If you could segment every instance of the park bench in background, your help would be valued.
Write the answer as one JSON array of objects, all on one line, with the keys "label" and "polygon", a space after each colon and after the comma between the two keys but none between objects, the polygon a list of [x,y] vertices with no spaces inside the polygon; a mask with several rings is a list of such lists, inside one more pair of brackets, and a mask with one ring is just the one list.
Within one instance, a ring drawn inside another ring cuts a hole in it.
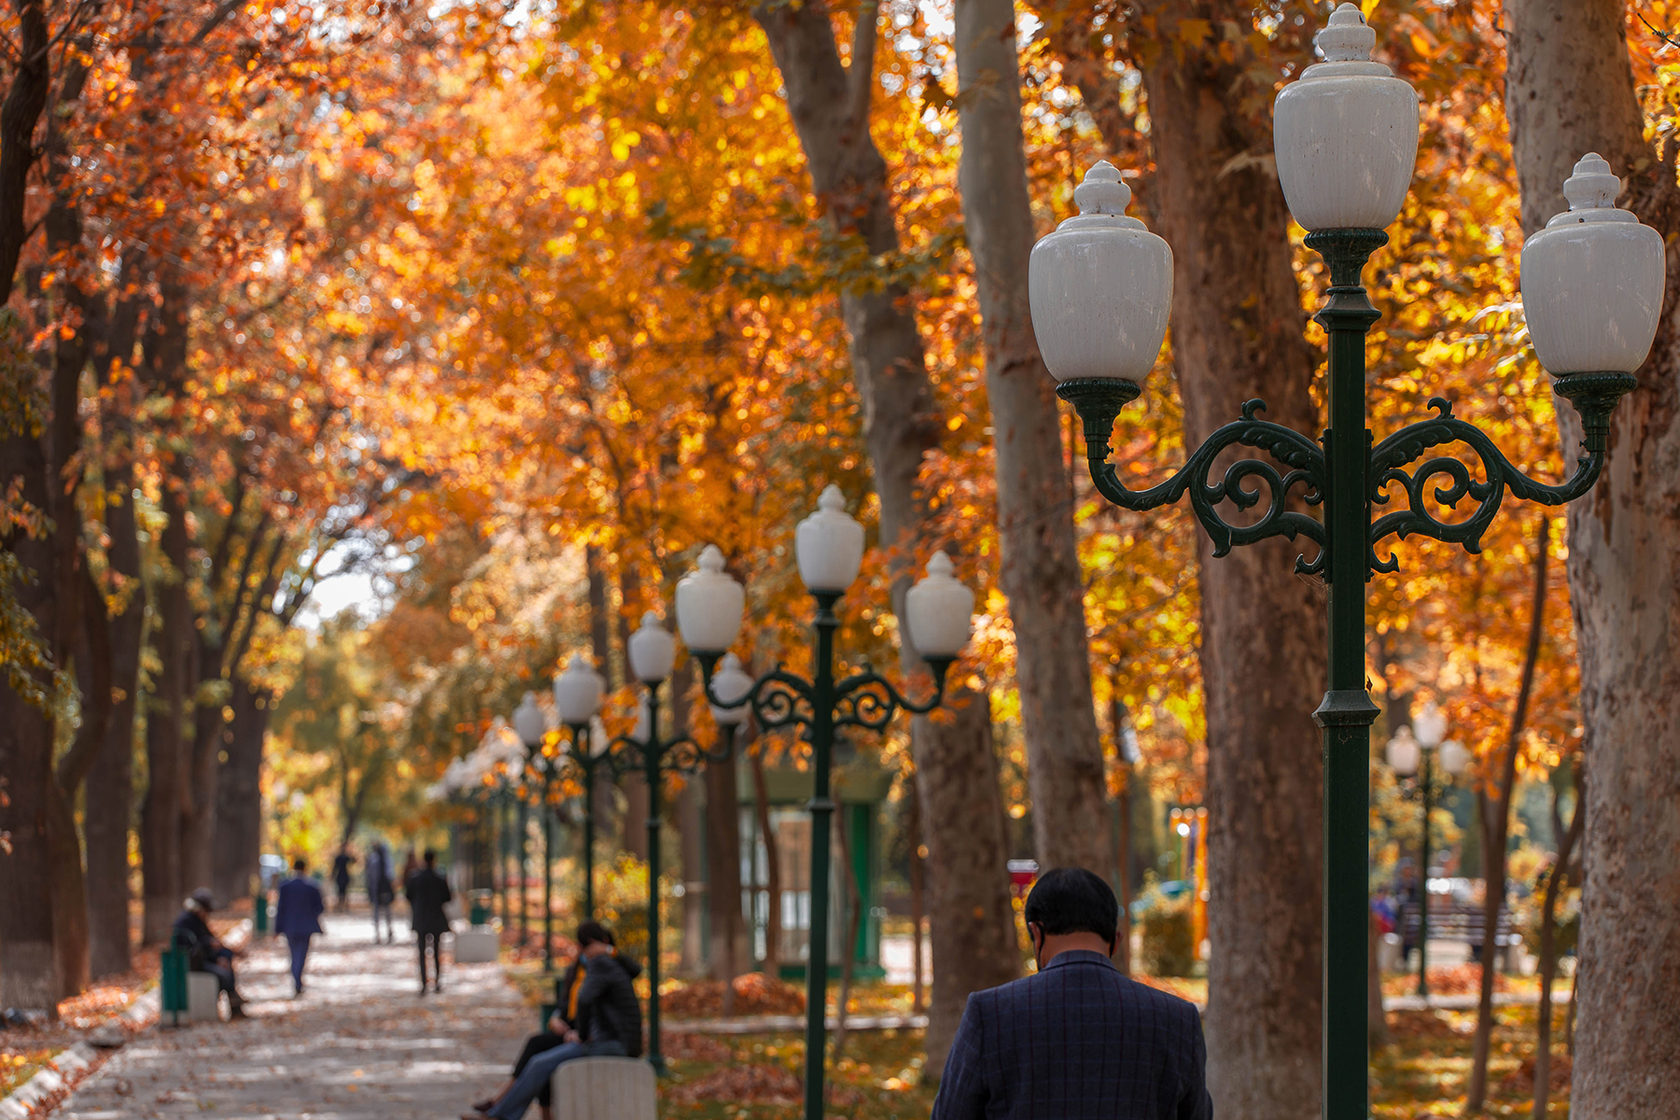
[{"label": "park bench in background", "polygon": [[556,1116],[600,1117],[615,1120],[657,1120],[657,1098],[653,1068],[643,1059],[602,1056],[576,1059],[563,1064],[556,1069],[551,1082],[551,1113]]},{"label": "park bench in background", "polygon": [[[1450,897],[1432,896],[1429,902],[1428,923],[1430,940],[1453,940],[1465,942],[1475,950],[1486,946],[1484,913],[1481,904],[1458,901]],[[1496,953],[1501,954],[1500,965],[1506,971],[1515,971],[1521,936],[1512,930],[1509,911],[1501,907],[1496,926],[1494,944]],[[1406,944],[1416,944],[1420,927],[1419,907],[1415,904],[1408,904],[1401,909],[1400,924]]]}]

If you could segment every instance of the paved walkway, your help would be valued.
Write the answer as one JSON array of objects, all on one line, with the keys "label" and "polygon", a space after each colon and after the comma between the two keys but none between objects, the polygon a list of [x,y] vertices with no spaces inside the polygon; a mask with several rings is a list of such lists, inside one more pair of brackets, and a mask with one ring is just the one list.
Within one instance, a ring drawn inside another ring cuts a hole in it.
[{"label": "paved walkway", "polygon": [[504,1077],[532,1018],[494,964],[452,966],[446,956],[442,995],[419,996],[413,939],[399,931],[397,944],[375,946],[366,917],[329,915],[310,955],[303,997],[293,999],[284,941],[266,940],[240,962],[240,989],[249,1002],[249,1020],[149,1032],[117,1053],[52,1115],[63,1120],[143,1120],[192,1116],[221,1120],[343,1120],[454,1117]]}]

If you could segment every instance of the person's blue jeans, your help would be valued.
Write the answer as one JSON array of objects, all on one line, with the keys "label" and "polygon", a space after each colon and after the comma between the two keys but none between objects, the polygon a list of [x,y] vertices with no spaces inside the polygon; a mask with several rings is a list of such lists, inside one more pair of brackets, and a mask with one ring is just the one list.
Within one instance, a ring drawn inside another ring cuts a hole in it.
[{"label": "person's blue jeans", "polygon": [[625,1046],[615,1040],[592,1042],[567,1043],[533,1057],[511,1087],[492,1108],[488,1114],[498,1120],[521,1120],[540,1088],[549,1081],[555,1069],[566,1062],[577,1058],[597,1056],[626,1056]]},{"label": "person's blue jeans", "polygon": [[291,973],[294,983],[294,991],[301,991],[305,963],[310,944],[311,935],[286,934],[286,938],[290,953]]}]

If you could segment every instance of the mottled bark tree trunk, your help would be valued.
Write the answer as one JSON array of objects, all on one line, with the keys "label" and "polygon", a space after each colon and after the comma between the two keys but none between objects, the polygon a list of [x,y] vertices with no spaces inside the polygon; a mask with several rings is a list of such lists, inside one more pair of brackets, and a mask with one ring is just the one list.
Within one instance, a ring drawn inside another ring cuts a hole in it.
[{"label": "mottled bark tree trunk", "polygon": [[[935,957],[942,963],[935,977],[927,1043],[927,1070],[940,1071],[969,992],[1013,979],[1019,971],[1005,867],[1004,814],[986,696],[953,689],[954,710],[937,722],[924,717],[913,720],[912,741],[931,864],[929,899]],[[868,131],[869,90],[873,82],[873,7],[853,50],[854,71],[842,65],[828,4],[815,0],[801,6],[764,4],[753,9],[783,79],[789,110],[827,219],[841,235],[860,238],[873,254],[892,254],[899,246],[884,162]],[[916,484],[923,459],[939,442],[924,352],[907,290],[898,284],[842,287],[839,297],[880,508],[881,541],[891,547],[916,539],[928,519]],[[893,609],[900,619],[911,572],[901,557],[894,572]],[[924,667],[906,642],[901,645],[901,667],[908,672]]]},{"label": "mottled bark tree trunk", "polygon": [[[1625,39],[1626,6],[1618,0],[1506,0],[1508,60],[1506,104],[1522,195],[1524,229],[1532,232],[1565,206],[1560,187],[1577,159],[1589,150],[1603,154],[1627,184],[1621,202],[1666,236],[1670,280],[1658,334],[1635,391],[1615,410],[1604,476],[1590,496],[1569,507],[1568,571],[1580,658],[1585,765],[1592,775],[1586,790],[1578,1035],[1571,1108],[1576,1120],[1655,1120],[1672,1115],[1680,1067],[1680,957],[1680,753],[1680,540],[1680,325],[1675,314],[1680,288],[1680,206],[1672,161],[1661,161],[1646,142]],[[1559,405],[1566,450],[1575,449],[1581,430],[1569,408]]]},{"label": "mottled bark tree trunk", "polygon": [[[706,809],[705,829],[709,927],[711,937],[708,970],[712,978],[730,982],[740,971],[740,962],[744,959],[742,907],[740,873],[741,850],[736,758],[709,765],[704,774]],[[732,1010],[732,988],[725,988],[725,1012]],[[737,752],[745,740],[742,733],[737,740]]]},{"label": "mottled bark tree trunk", "polygon": [[765,973],[774,979],[778,974],[781,962],[781,878],[777,837],[770,813],[762,755],[761,751],[754,751],[749,758],[754,787],[754,802],[755,818],[765,851],[765,887],[767,899],[765,926],[766,947],[762,966]]},{"label": "mottled bark tree trunk", "polygon": [[1097,871],[1107,863],[1109,822],[1102,751],[1093,704],[1083,584],[1074,535],[1072,497],[1052,381],[1037,348],[1028,301],[1027,264],[1035,237],[1024,156],[1014,0],[957,0],[954,11],[961,149],[959,184],[982,317],[988,395],[993,424],[1000,549],[1000,583],[1009,600],[1017,650],[1016,671],[1027,757],[1036,856],[1043,867],[1077,866]]},{"label": "mottled bark tree trunk", "polygon": [[221,765],[217,776],[212,867],[212,888],[219,900],[244,897],[252,890],[252,879],[258,874],[261,840],[261,797],[260,782],[264,742],[269,719],[269,696],[266,691],[255,690],[242,678],[234,678],[230,702],[234,715],[227,729],[226,762]]},{"label": "mottled bark tree trunk", "polygon": [[1550,1087],[1553,1000],[1552,989],[1557,967],[1556,932],[1557,907],[1563,888],[1572,874],[1572,861],[1584,827],[1584,770],[1578,767],[1575,772],[1576,802],[1566,829],[1559,820],[1558,793],[1555,786],[1551,808],[1556,857],[1543,892],[1537,972],[1540,986],[1534,1071],[1534,1097],[1532,1120],[1548,1120]]},{"label": "mottled bark tree trunk", "polygon": [[[1201,650],[1207,721],[1210,898],[1207,929],[1212,946],[1206,1019],[1210,1090],[1221,1111],[1250,1120],[1294,1120],[1317,1113],[1321,1090],[1322,806],[1320,735],[1311,718],[1324,693],[1325,624],[1321,594],[1292,572],[1300,546],[1276,538],[1215,560],[1208,537],[1200,534]],[[1193,447],[1238,414],[1244,400],[1264,398],[1267,418],[1304,433],[1318,433],[1322,421],[1308,391],[1317,357],[1306,344],[1283,197],[1269,155],[1268,91],[1253,91],[1248,70],[1257,64],[1242,39],[1222,41],[1231,51],[1179,48],[1175,28],[1181,18],[1249,20],[1249,6],[1211,0],[1152,4],[1164,45],[1142,67],[1157,171],[1148,193],[1175,260],[1171,345],[1185,411],[1186,442]]]}]

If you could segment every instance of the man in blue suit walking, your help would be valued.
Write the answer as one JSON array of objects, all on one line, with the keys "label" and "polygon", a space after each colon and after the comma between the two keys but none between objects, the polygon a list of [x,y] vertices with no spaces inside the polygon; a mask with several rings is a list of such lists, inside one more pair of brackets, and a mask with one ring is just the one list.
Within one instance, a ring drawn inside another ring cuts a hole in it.
[{"label": "man in blue suit walking", "polygon": [[293,864],[294,876],[280,883],[274,925],[275,934],[286,938],[290,952],[292,978],[294,982],[294,995],[301,995],[303,988],[303,973],[311,937],[324,932],[318,919],[326,907],[320,887],[306,876],[307,862],[299,857]]},{"label": "man in blue suit walking", "polygon": [[1036,974],[1003,986],[971,994],[947,1061],[931,1120],[1212,1120],[1212,1103],[1205,1086],[1205,1047],[1199,1014],[1194,1004],[1130,980],[1111,964],[1118,930],[1118,903],[1106,881],[1082,868],[1057,868],[1042,875],[1029,896],[1023,913],[1039,969]]}]

